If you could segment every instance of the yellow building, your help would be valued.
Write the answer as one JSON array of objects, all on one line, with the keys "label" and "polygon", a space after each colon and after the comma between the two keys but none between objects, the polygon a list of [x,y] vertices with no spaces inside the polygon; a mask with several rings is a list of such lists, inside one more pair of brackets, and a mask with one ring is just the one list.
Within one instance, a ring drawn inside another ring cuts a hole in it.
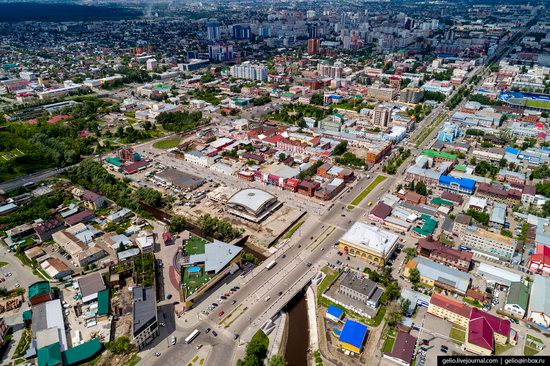
[{"label": "yellow building", "polygon": [[463,328],[467,328],[469,320],[471,309],[469,306],[457,302],[436,293],[434,293],[431,297],[427,312],[438,317],[446,320]]},{"label": "yellow building", "polygon": [[338,340],[338,346],[344,351],[348,351],[357,354],[361,352],[364,343],[366,339],[368,328],[367,326],[361,323],[348,319],[345,323],[340,333]]},{"label": "yellow building", "polygon": [[340,251],[346,255],[358,257],[370,264],[382,267],[393,252],[397,245],[399,236],[388,231],[382,230],[377,227],[360,222],[356,222],[342,237],[339,242]]}]

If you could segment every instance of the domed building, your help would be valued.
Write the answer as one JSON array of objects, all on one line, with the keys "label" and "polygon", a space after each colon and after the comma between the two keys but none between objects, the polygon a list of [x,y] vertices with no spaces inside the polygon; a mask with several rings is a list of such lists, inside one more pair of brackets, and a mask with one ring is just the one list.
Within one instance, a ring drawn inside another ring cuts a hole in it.
[{"label": "domed building", "polygon": [[250,221],[257,222],[261,221],[282,205],[274,195],[260,189],[252,188],[248,188],[240,191],[231,196],[226,203],[229,212],[235,215]]}]

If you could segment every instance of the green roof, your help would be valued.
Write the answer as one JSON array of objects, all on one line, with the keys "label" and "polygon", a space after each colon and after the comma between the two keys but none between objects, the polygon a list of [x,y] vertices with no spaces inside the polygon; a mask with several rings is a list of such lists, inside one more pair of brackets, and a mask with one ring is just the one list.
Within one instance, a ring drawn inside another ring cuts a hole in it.
[{"label": "green roof", "polygon": [[55,366],[62,365],[61,347],[59,341],[50,345],[38,349],[37,354],[38,366]]},{"label": "green roof", "polygon": [[68,349],[62,353],[63,362],[63,366],[69,366],[78,364],[88,360],[96,356],[100,352],[102,351],[102,345],[98,338],[93,339],[75,347]]},{"label": "green roof", "polygon": [[23,321],[28,321],[32,320],[32,309],[31,311],[30,309],[23,312],[22,317]]},{"label": "green roof", "polygon": [[464,165],[456,165],[454,168],[454,170],[460,171],[464,171],[465,173],[466,169],[466,166]]},{"label": "green roof", "polygon": [[422,236],[427,236],[433,234],[437,225],[437,221],[432,218],[431,216],[424,214],[422,214],[420,219],[424,220],[424,224],[421,228],[415,227],[412,230]]},{"label": "green roof", "polygon": [[291,98],[295,96],[295,94],[287,92],[286,93],[282,93],[281,96],[285,97],[289,97]]},{"label": "green roof", "polygon": [[98,291],[97,297],[98,307],[97,314],[100,315],[106,315],[109,313],[110,303],[110,296],[109,289],[106,289],[99,292]]},{"label": "green roof", "polygon": [[443,199],[439,197],[436,197],[431,200],[431,203],[437,206],[447,206],[452,207],[454,204],[451,202]]},{"label": "green roof", "polygon": [[153,85],[154,88],[159,89],[171,89],[171,86],[170,85],[162,84],[157,84]]},{"label": "green roof", "polygon": [[28,288],[28,298],[31,299],[35,296],[38,295],[46,293],[50,293],[51,291],[50,283],[47,281],[41,281],[33,284]]},{"label": "green roof", "polygon": [[121,167],[122,166],[122,162],[120,158],[116,157],[108,157],[104,160],[106,160],[106,162],[111,164],[117,167]]},{"label": "green roof", "polygon": [[529,297],[529,289],[524,283],[520,282],[512,282],[509,289],[509,293],[505,304],[516,304],[522,308],[523,310],[527,310],[528,301]]},{"label": "green roof", "polygon": [[421,151],[420,155],[425,155],[433,158],[437,157],[450,160],[456,160],[457,156],[454,154],[443,152],[436,151],[428,149],[425,149]]}]

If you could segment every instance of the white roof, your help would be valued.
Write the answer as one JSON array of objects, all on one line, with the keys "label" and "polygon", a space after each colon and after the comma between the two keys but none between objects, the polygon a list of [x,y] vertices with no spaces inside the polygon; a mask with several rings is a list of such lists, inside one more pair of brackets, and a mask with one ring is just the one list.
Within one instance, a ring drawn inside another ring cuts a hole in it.
[{"label": "white roof", "polygon": [[214,241],[205,245],[205,254],[191,255],[189,258],[190,263],[199,263],[204,262],[206,272],[211,272],[218,273],[242,251],[242,247],[235,246],[215,239]]},{"label": "white roof", "polygon": [[356,222],[343,236],[340,240],[344,243],[348,243],[357,247],[361,247],[382,257],[387,257],[393,250],[398,240],[399,236],[393,233],[380,229],[377,227],[360,222]]},{"label": "white roof", "polygon": [[477,197],[475,196],[471,196],[469,199],[468,206],[473,206],[481,208],[485,208],[487,205],[487,200],[484,198]]},{"label": "white roof", "polygon": [[478,269],[478,274],[483,276],[489,280],[509,287],[512,282],[521,282],[521,276],[510,271],[493,266],[482,262]]},{"label": "white roof", "polygon": [[259,189],[251,188],[249,189],[244,189],[240,191],[235,194],[229,199],[227,203],[236,205],[241,206],[255,213],[259,213],[260,209],[268,204],[272,200],[276,199],[276,197],[269,193]]}]

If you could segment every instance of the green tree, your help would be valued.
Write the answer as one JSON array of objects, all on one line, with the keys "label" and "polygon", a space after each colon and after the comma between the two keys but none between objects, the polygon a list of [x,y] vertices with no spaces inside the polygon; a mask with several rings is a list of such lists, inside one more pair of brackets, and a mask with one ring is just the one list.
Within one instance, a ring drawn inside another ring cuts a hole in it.
[{"label": "green tree", "polygon": [[169,229],[171,233],[179,233],[185,230],[186,225],[186,221],[184,217],[179,215],[175,215],[174,217],[173,215],[170,221],[170,225]]},{"label": "green tree", "polygon": [[324,103],[324,98],[322,94],[315,93],[311,96],[310,100],[310,104],[317,105],[323,105]]},{"label": "green tree", "polygon": [[413,284],[417,284],[420,280],[420,273],[418,269],[416,268],[414,268],[409,271],[409,279]]},{"label": "green tree", "polygon": [[117,340],[111,341],[106,343],[106,348],[115,354],[129,354],[133,349],[133,345],[130,340],[129,337],[125,336],[121,336],[116,339]]},{"label": "green tree", "polygon": [[407,314],[409,310],[410,304],[411,306],[411,301],[408,299],[401,299],[400,306],[401,306],[401,310],[403,314]]},{"label": "green tree", "polygon": [[428,192],[426,184],[422,181],[418,181],[414,189],[416,193],[421,195],[423,196],[427,196]]},{"label": "green tree", "polygon": [[287,364],[286,360],[280,355],[274,355],[269,359],[268,364],[270,366],[286,366]]},{"label": "green tree", "polygon": [[339,156],[343,154],[346,151],[347,147],[347,141],[343,141],[336,145],[332,152],[332,155]]}]

